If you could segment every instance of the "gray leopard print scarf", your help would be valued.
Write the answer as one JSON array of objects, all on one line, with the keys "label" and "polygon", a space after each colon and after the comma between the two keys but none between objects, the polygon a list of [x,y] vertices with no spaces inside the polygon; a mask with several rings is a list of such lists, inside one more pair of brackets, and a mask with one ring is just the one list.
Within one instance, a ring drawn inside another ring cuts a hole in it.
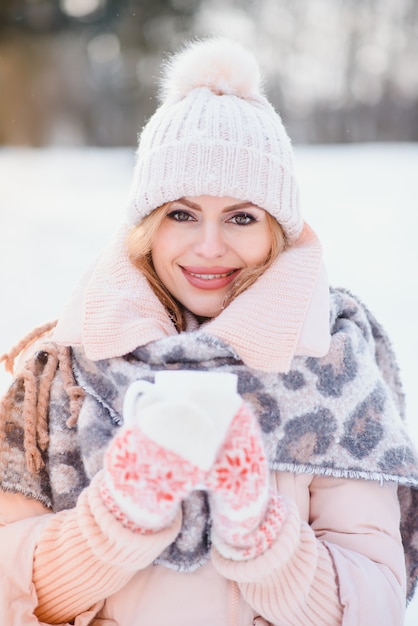
[{"label": "gray leopard print scarf", "polygon": [[[45,467],[37,474],[31,474],[25,466],[21,418],[18,409],[23,400],[16,391],[14,417],[6,431],[7,443],[0,467],[2,489],[22,492],[38,499],[55,511],[74,507],[78,496],[102,466],[103,454],[116,429],[123,423],[122,409],[124,395],[131,382],[137,379],[153,381],[155,371],[163,369],[190,369],[232,372],[238,375],[238,391],[258,416],[272,470],[397,482],[402,513],[402,528],[409,582],[408,597],[412,596],[418,572],[418,460],[404,425],[404,401],[395,358],[384,331],[361,303],[345,290],[331,290],[331,348],[324,358],[294,357],[290,372],[283,374],[261,372],[249,369],[229,346],[206,333],[203,325],[199,330],[168,337],[141,347],[123,357],[93,362],[87,359],[81,349],[73,349],[73,367],[76,381],[86,392],[76,429],[65,425],[70,412],[59,369],[52,383],[49,416],[50,444],[45,457]],[[210,517],[206,494],[195,491],[183,504],[183,525],[177,538],[157,559],[157,563],[182,571],[189,571],[203,564],[209,555]]]}]

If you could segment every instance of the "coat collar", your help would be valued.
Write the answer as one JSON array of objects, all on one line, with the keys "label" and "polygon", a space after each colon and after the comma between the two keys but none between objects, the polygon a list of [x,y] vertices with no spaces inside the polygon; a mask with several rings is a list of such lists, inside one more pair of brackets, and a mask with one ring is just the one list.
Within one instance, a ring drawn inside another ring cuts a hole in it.
[{"label": "coat collar", "polygon": [[[296,244],[280,255],[269,269],[249,288],[239,296],[217,317],[203,325],[204,332],[220,339],[229,344],[249,367],[265,371],[287,372],[295,355],[322,356],[328,352],[330,340],[329,325],[329,292],[320,243],[312,229],[306,223]],[[89,359],[98,360],[127,354],[139,346],[177,333],[175,327],[145,278],[129,261],[124,246],[127,228],[123,227],[118,232],[114,241],[80,283],[61,315],[54,336],[56,342],[66,345],[82,345]]]}]

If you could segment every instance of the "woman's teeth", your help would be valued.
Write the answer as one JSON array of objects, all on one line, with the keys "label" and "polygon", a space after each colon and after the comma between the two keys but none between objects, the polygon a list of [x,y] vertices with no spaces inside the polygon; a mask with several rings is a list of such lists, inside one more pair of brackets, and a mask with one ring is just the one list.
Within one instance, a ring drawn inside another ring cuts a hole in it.
[{"label": "woman's teeth", "polygon": [[207,280],[217,279],[222,278],[229,276],[233,274],[235,270],[231,270],[231,271],[226,273],[220,274],[199,274],[190,272],[191,275],[200,279]]}]

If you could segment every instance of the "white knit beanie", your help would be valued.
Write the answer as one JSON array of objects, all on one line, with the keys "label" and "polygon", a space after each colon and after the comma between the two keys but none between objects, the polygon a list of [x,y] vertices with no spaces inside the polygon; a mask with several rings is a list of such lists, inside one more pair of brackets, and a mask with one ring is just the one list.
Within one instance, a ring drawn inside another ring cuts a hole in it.
[{"label": "white knit beanie", "polygon": [[300,234],[303,224],[299,207],[297,183],[295,177],[291,144],[280,117],[263,94],[259,68],[253,55],[237,43],[226,39],[213,38],[191,43],[167,63],[162,81],[161,104],[145,126],[140,137],[128,213],[128,224],[136,224],[157,207],[185,196],[227,196],[253,203],[269,212],[282,226],[290,242],[294,242]]}]

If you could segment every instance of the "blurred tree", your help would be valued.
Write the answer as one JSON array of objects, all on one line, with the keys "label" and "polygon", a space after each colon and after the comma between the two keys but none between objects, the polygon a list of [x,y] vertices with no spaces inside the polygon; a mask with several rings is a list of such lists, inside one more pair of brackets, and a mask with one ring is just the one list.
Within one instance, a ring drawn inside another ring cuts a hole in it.
[{"label": "blurred tree", "polygon": [[183,39],[188,36],[193,13],[200,3],[184,0],[3,0],[0,9],[0,138],[0,143],[40,145],[54,143],[90,143],[98,145],[123,145],[135,143],[137,130],[154,107],[149,99],[159,63],[161,46],[175,33]]},{"label": "blurred tree", "polygon": [[413,0],[0,0],[0,143],[40,145],[57,144],[134,145],[139,127],[155,108],[156,79],[163,55],[179,48],[183,41],[193,36],[226,35],[236,38],[255,49],[265,69],[268,94],[281,113],[292,137],[299,142],[341,142],[383,140],[418,141],[418,2]]}]

